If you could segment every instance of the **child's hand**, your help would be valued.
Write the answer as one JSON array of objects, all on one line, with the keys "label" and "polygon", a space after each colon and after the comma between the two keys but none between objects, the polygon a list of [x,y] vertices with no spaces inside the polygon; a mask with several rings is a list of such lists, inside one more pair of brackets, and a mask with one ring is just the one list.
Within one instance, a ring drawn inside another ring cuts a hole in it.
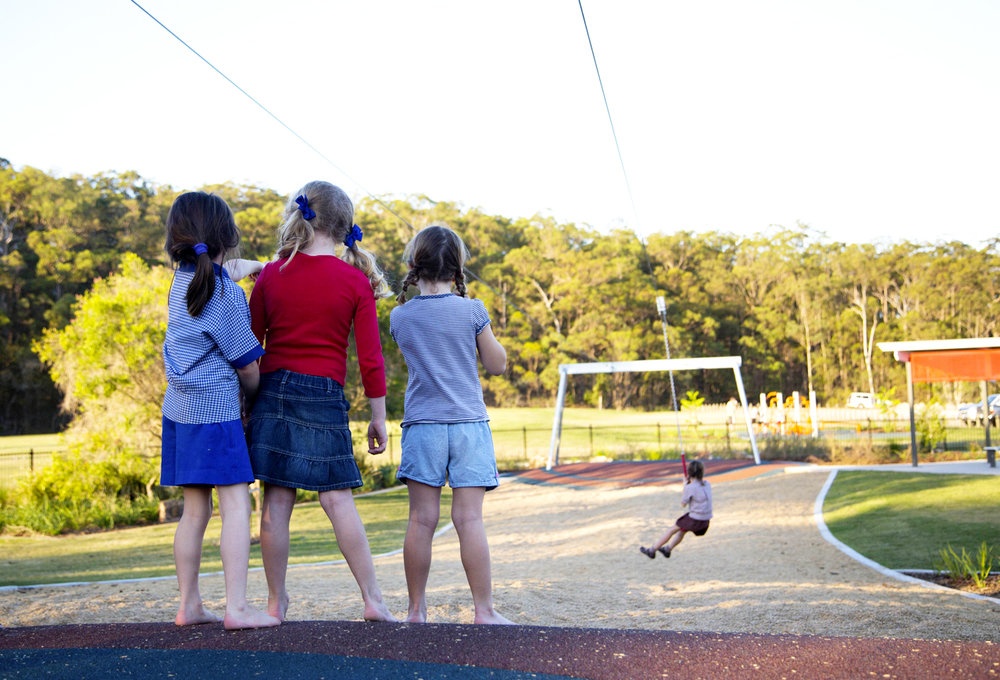
[{"label": "child's hand", "polygon": [[384,453],[386,449],[388,439],[386,426],[384,421],[377,421],[373,420],[369,425],[368,430],[368,443],[369,447],[368,452],[373,455]]},{"label": "child's hand", "polygon": [[256,277],[263,268],[264,264],[260,262],[246,259],[231,259],[222,264],[223,267],[234,282],[249,276],[252,280],[256,280]]}]

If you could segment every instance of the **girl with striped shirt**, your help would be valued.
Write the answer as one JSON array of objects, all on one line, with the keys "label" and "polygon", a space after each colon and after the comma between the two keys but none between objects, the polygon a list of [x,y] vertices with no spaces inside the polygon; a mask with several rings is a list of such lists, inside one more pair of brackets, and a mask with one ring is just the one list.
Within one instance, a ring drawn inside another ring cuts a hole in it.
[{"label": "girl with striped shirt", "polygon": [[[408,486],[409,520],[404,542],[404,563],[409,599],[407,622],[423,623],[427,620],[426,587],[431,563],[432,541],[439,519],[441,490],[447,481],[453,490],[452,519],[459,539],[462,560],[473,598],[475,623],[506,624],[512,623],[493,609],[490,554],[483,519],[484,494],[499,484],[493,443],[478,372],[479,360],[492,376],[504,373],[507,353],[492,332],[488,311],[480,300],[467,298],[463,266],[469,254],[461,238],[448,227],[431,226],[419,231],[407,247],[403,258],[409,269],[398,298],[400,305],[390,313],[390,333],[402,351],[408,370],[408,382],[405,394],[401,459],[397,478]],[[413,284],[420,294],[407,301],[406,291]]]}]

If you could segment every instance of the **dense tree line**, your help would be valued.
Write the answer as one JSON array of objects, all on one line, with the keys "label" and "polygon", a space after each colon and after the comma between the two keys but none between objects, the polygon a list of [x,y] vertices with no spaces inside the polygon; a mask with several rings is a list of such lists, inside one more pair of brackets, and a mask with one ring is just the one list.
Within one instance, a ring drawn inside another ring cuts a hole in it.
[{"label": "dense tree line", "polygon": [[[979,250],[953,239],[936,243],[844,244],[797,224],[745,235],[716,232],[653,234],[643,239],[625,228],[608,234],[545,217],[511,219],[424,198],[390,199],[367,197],[358,203],[356,220],[365,229],[364,245],[375,252],[395,283],[403,279],[402,250],[414,231],[430,223],[446,223],[461,234],[473,253],[468,265],[471,294],[485,301],[509,357],[507,375],[483,380],[490,404],[509,406],[553,404],[560,363],[664,358],[665,347],[655,297],[666,296],[669,345],[673,357],[741,355],[748,394],[815,390],[822,404],[841,404],[852,390],[904,396],[905,377],[901,366],[874,345],[889,340],[995,336],[1000,283],[996,240]],[[168,265],[163,249],[163,222],[177,189],[152,185],[134,172],[58,178],[29,167],[18,170],[0,158],[0,434],[51,431],[65,425],[64,403],[72,413],[75,403],[62,381],[57,389],[50,371],[59,360],[41,350],[43,333],[64,329],[74,316],[78,298],[125,265],[132,274]],[[202,188],[222,195],[233,208],[242,233],[242,256],[263,259],[271,257],[285,197],[269,189],[224,184]],[[670,407],[669,382],[659,374],[615,374],[571,381],[571,403],[652,409]],[[724,402],[734,391],[731,373],[705,371],[675,374],[679,394],[695,390],[709,402]],[[393,414],[401,414],[406,368],[387,331],[391,300],[379,303]],[[976,385],[922,387],[946,402],[979,395]],[[348,377],[357,403],[359,380]]]}]

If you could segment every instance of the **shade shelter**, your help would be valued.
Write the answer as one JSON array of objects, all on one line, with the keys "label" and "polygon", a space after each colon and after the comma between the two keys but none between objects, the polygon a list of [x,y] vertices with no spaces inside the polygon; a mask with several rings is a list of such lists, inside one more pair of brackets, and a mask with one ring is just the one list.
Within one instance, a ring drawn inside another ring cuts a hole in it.
[{"label": "shade shelter", "polygon": [[[877,343],[878,348],[885,352],[892,352],[895,358],[906,364],[907,392],[909,409],[912,465],[918,466],[913,384],[920,383],[968,381],[981,383],[982,398],[985,406],[987,397],[986,382],[1000,379],[1000,338],[971,338],[965,339],[889,342]],[[986,425],[987,446],[989,444],[989,416],[987,412]]]}]

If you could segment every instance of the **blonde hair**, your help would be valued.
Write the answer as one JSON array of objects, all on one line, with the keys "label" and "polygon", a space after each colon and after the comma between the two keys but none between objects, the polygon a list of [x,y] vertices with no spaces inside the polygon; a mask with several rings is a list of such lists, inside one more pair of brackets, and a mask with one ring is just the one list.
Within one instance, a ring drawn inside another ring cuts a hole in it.
[{"label": "blonde hair", "polygon": [[[284,210],[284,221],[279,230],[276,257],[288,259],[282,267],[288,265],[297,253],[310,245],[318,233],[327,234],[337,243],[343,244],[354,225],[354,207],[352,201],[342,189],[326,181],[311,181],[291,196]],[[340,256],[342,260],[362,271],[368,278],[376,298],[391,297],[392,292],[384,273],[378,265],[375,255],[355,242],[350,246],[344,245],[344,251]],[[303,196],[306,200],[308,207],[316,215],[307,220],[299,201]]]},{"label": "blonde hair", "polygon": [[466,296],[467,290],[464,269],[464,265],[469,257],[469,250],[456,232],[443,225],[431,225],[419,231],[407,245],[404,251],[403,261],[410,269],[401,284],[401,290],[396,299],[401,304],[405,303],[407,289],[421,279],[428,282],[454,281],[457,294],[462,297]]}]

